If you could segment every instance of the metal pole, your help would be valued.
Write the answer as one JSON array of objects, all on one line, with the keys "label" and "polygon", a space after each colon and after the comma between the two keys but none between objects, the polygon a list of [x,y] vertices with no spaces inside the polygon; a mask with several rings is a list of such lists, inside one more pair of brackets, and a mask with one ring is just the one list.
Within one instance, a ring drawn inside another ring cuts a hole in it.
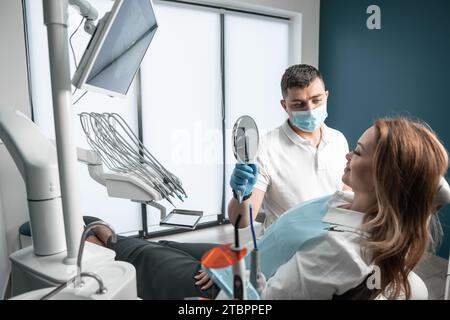
[{"label": "metal pole", "polygon": [[76,147],[73,139],[71,89],[69,60],[67,23],[68,19],[68,0],[43,0],[44,16],[44,21],[47,27],[48,35],[49,51],[54,117],[59,172],[60,180],[67,249],[67,256],[64,263],[71,264],[75,264],[78,252],[78,244],[80,240],[83,229],[82,217],[79,205],[79,197],[76,170],[77,160]]}]

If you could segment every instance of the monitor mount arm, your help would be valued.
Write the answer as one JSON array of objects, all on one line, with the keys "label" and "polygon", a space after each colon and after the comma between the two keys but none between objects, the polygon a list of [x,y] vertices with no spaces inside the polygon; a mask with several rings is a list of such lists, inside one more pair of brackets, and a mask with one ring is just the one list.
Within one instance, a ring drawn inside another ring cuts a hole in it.
[{"label": "monitor mount arm", "polygon": [[84,0],[69,0],[69,4],[74,7],[78,10],[80,15],[84,17],[86,20],[84,27],[84,30],[88,33],[92,35],[95,32],[96,28],[94,21],[97,20],[98,16],[98,12],[97,11],[88,1]]}]

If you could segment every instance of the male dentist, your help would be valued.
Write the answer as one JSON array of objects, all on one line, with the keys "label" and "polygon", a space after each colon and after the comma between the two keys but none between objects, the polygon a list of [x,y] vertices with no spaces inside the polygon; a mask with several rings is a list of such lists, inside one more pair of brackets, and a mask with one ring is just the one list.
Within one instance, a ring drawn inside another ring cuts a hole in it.
[{"label": "male dentist", "polygon": [[[229,203],[228,210],[230,221],[234,223],[239,213],[244,213],[239,226],[241,228],[247,227],[250,222],[248,211],[248,205],[252,203],[254,218],[263,204],[266,215],[262,232],[280,216],[286,211],[298,203],[333,193],[344,188],[344,184],[341,180],[346,162],[345,155],[349,152],[347,140],[342,133],[327,126],[324,122],[327,117],[327,101],[329,93],[326,89],[322,76],[316,68],[308,65],[294,65],[286,70],[281,81],[281,88],[283,99],[281,105],[288,115],[288,120],[279,127],[270,132],[261,138],[255,165],[236,164],[230,182],[234,196]],[[239,204],[236,195],[237,190],[241,191],[244,195],[243,202]]]}]

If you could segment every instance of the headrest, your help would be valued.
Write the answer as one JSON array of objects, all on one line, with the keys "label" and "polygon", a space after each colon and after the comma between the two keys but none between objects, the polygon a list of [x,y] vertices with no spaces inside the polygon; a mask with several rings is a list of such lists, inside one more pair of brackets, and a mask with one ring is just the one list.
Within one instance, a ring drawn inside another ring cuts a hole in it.
[{"label": "headrest", "polygon": [[448,204],[450,204],[450,187],[448,183],[444,177],[441,177],[439,184],[439,188],[434,200],[433,204],[437,207],[444,206]]}]

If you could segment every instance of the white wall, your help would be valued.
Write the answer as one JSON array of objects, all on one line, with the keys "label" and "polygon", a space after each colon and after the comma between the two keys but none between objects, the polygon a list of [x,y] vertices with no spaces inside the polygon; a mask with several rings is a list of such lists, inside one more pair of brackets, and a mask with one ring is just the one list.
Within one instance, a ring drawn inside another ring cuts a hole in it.
[{"label": "white wall", "polygon": [[[0,108],[11,107],[18,109],[30,117],[30,108],[28,94],[24,33],[21,0],[2,0],[0,4],[0,43],[2,44],[0,52]],[[0,293],[4,292],[9,273],[9,254],[18,248],[17,237],[17,230],[21,223],[28,220],[25,185],[16,167],[4,145],[0,143],[0,269]]]}]

